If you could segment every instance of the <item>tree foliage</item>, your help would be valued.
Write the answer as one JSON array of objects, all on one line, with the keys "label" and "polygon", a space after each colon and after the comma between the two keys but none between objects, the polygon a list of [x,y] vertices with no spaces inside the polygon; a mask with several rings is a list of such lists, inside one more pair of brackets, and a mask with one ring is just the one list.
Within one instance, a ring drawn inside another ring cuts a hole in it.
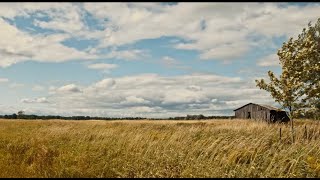
[{"label": "tree foliage", "polygon": [[272,71],[268,71],[270,82],[267,83],[264,79],[256,80],[256,85],[261,89],[268,91],[275,100],[277,102],[282,105],[282,107],[289,110],[291,116],[295,117],[302,113],[311,113],[309,112],[319,113],[320,109],[320,17],[313,27],[310,21],[308,28],[304,28],[301,34],[299,34],[297,39],[290,38],[287,42],[283,43],[283,45],[277,52],[282,70],[282,73],[278,79]]}]

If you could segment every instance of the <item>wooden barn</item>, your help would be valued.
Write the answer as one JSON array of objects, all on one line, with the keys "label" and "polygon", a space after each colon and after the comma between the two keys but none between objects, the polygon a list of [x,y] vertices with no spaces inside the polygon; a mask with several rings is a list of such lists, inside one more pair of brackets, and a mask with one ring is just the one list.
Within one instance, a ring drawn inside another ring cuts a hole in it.
[{"label": "wooden barn", "polygon": [[285,111],[282,110],[271,106],[265,105],[256,104],[252,103],[249,103],[245,105],[234,110],[235,112],[235,118],[245,119],[249,119],[262,120],[269,122],[286,122],[290,121],[290,120]]}]

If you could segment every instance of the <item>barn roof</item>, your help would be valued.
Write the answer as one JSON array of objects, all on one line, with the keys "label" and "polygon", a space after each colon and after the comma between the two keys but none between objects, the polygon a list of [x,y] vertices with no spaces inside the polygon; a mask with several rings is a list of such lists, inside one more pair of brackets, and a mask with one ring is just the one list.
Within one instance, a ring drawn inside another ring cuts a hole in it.
[{"label": "barn roof", "polygon": [[282,111],[284,111],[280,109],[269,105],[259,104],[257,105],[259,105],[266,108],[270,110]]},{"label": "barn roof", "polygon": [[257,105],[268,109],[271,110],[280,111],[284,111],[280,109],[269,105],[257,104],[253,103],[249,103],[247,104],[242,106],[234,110],[235,111],[244,107],[251,104]]}]

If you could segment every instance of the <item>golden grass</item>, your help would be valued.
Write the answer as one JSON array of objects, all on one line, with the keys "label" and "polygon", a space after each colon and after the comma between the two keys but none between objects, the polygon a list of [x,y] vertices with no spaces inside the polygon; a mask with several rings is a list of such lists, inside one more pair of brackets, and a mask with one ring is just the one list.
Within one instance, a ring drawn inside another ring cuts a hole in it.
[{"label": "golden grass", "polygon": [[[0,120],[0,177],[320,177],[320,126],[319,122],[307,120],[299,120],[295,122],[296,143],[291,144],[290,125],[269,125],[265,123],[241,120],[171,121],[167,120],[113,121],[77,121],[55,120]],[[279,139],[279,127],[282,127],[282,140]],[[308,132],[307,136],[304,131],[306,125]]]}]

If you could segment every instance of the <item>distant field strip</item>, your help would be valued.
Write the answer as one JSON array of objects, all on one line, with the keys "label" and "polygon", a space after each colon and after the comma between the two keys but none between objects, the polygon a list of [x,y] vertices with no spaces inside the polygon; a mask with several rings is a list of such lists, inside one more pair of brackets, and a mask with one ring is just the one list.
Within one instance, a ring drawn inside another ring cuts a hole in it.
[{"label": "distant field strip", "polygon": [[[102,121],[90,120],[86,121],[54,120],[0,120],[0,177],[320,177],[320,121],[300,120],[295,121],[295,129],[296,143],[291,143],[290,125],[272,124],[234,119],[236,120],[190,120],[186,121],[164,120],[140,120]],[[281,140],[279,131],[281,127],[282,134]]]}]

